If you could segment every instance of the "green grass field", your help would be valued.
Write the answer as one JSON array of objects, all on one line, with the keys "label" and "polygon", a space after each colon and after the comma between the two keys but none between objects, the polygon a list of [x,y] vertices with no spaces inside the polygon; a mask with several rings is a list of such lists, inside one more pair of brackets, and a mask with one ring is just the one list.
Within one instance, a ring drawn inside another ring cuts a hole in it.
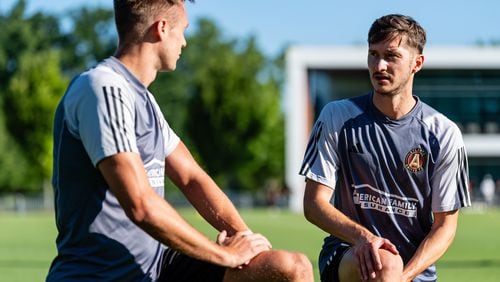
[{"label": "green grass field", "polygon": [[[43,281],[52,258],[55,254],[55,227],[52,213],[30,213],[23,215],[17,215],[3,212],[0,216],[0,281]],[[460,218],[459,229],[454,243],[447,253],[438,263],[439,282],[482,281],[500,281],[500,210],[481,213],[463,212]],[[321,231],[305,221],[302,215],[276,210],[245,210],[241,213],[254,231],[265,234],[271,241],[275,249],[285,249],[303,252],[309,257],[316,268],[317,262],[317,254],[325,234]],[[195,211],[184,208],[181,212],[189,222],[196,226],[209,237],[215,239],[216,233],[207,225]],[[318,274],[315,273],[317,282]]]}]

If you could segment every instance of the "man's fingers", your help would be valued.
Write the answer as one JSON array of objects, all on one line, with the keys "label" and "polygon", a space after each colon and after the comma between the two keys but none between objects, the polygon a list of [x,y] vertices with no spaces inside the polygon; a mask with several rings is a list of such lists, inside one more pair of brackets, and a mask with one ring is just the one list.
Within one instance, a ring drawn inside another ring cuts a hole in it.
[{"label": "man's fingers", "polygon": [[391,242],[388,240],[384,240],[386,241],[385,244],[386,247],[384,248],[389,251],[395,255],[399,255],[399,251],[398,251],[396,246]]},{"label": "man's fingers", "polygon": [[246,231],[240,231],[236,233],[238,234],[242,234],[244,236],[253,234],[253,232],[249,230],[244,230]]},{"label": "man's fingers", "polygon": [[374,237],[365,241],[361,241],[353,247],[356,249],[354,251],[358,260],[360,273],[363,280],[375,279],[377,275],[377,271],[380,271],[383,267],[380,252],[381,249],[387,250],[397,256],[399,253],[395,245],[389,240],[382,238],[374,236]]},{"label": "man's fingers", "polygon": [[362,253],[358,258],[359,267],[361,276],[362,281],[363,280],[368,280],[368,273],[366,265],[366,261],[364,256]]},{"label": "man's fingers", "polygon": [[227,237],[227,232],[224,230],[222,231],[217,235],[217,239],[216,240],[217,244],[222,245],[225,241]]},{"label": "man's fingers", "polygon": [[361,251],[358,256],[358,260],[361,277],[362,280],[367,280],[376,278],[376,275],[374,261],[372,257],[373,255],[371,250],[369,249],[364,249],[366,250]]},{"label": "man's fingers", "polygon": [[378,248],[372,248],[371,251],[371,256],[370,256],[373,263],[374,268],[376,268],[373,270],[381,270],[382,268],[382,264],[378,250]]},{"label": "man's fingers", "polygon": [[371,278],[375,278],[375,273],[376,263],[374,259],[374,255],[376,255],[378,258],[378,251],[376,251],[376,249],[374,254],[373,249],[369,249],[367,254],[366,252],[365,254],[365,261],[367,274],[368,278],[367,279]]},{"label": "man's fingers", "polygon": [[248,234],[244,235],[245,239],[250,240],[256,244],[256,245],[261,244],[265,246],[267,247],[265,248],[271,249],[272,247],[271,243],[269,242],[267,238],[260,234],[256,233],[251,233],[253,234]]},{"label": "man's fingers", "polygon": [[395,255],[399,255],[399,252],[397,248],[391,241],[387,239],[383,239],[383,242],[380,248],[383,249],[387,250],[394,254]]},{"label": "man's fingers", "polygon": [[248,265],[253,258],[262,252],[267,251],[271,249],[271,245],[269,241],[262,235],[249,232],[238,232],[229,239],[231,240],[226,240],[224,245],[233,251],[229,251],[236,257],[235,265],[231,266],[232,267],[242,268],[246,265]]}]

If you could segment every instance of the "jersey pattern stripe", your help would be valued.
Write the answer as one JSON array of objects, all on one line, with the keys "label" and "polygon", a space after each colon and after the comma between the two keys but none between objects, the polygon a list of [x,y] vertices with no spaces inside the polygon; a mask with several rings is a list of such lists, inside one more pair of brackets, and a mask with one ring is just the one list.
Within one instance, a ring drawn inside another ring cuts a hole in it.
[{"label": "jersey pattern stripe", "polygon": [[468,163],[465,149],[466,148],[462,147],[458,149],[457,155],[457,159],[459,168],[459,173],[457,173],[457,185],[458,195],[462,206],[466,207],[471,205],[470,193],[468,193]]},{"label": "jersey pattern stripe", "polygon": [[124,103],[121,91],[121,88],[109,87],[102,86],[102,88],[105,99],[108,117],[109,117],[109,125],[112,131],[117,151],[118,152],[132,152],[132,147],[129,141],[126,137],[126,131],[124,115]]},{"label": "jersey pattern stripe", "polygon": [[300,170],[300,175],[306,175],[307,173],[310,169],[310,164],[314,163],[315,160],[319,152],[317,148],[318,144],[323,128],[323,122],[318,120],[315,124],[311,134],[314,138],[311,138],[307,146],[306,152],[304,158],[303,164]]}]

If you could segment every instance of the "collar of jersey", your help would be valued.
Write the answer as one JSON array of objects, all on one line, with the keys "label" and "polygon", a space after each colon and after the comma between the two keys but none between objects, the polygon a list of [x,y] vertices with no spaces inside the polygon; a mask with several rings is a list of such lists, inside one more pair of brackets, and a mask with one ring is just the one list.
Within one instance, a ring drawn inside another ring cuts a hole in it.
[{"label": "collar of jersey", "polygon": [[385,115],[379,110],[377,108],[374,104],[373,101],[373,92],[370,93],[369,102],[369,108],[375,119],[383,123],[391,125],[400,125],[408,123],[419,110],[421,108],[421,104],[420,100],[417,96],[413,96],[416,101],[416,102],[415,106],[411,109],[412,110],[402,117],[396,120],[390,118]]},{"label": "collar of jersey", "polygon": [[104,63],[127,80],[137,91],[139,93],[148,93],[147,89],[144,85],[133,73],[129,71],[127,67],[120,62],[116,57],[112,56],[110,57],[104,61]]}]

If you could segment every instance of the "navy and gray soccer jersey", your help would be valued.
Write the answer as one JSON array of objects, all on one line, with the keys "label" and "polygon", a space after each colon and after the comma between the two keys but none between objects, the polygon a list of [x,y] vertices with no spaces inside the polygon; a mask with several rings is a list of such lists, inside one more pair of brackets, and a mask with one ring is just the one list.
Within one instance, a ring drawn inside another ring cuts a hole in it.
[{"label": "navy and gray soccer jersey", "polygon": [[153,97],[144,85],[115,58],[111,57],[79,76],[73,81],[59,104],[54,120],[54,165],[53,184],[55,195],[56,223],[58,231],[57,244],[58,254],[51,266],[47,281],[64,281],[78,279],[97,281],[150,281],[156,279],[163,249],[162,245],[130,221],[96,167],[102,159],[122,152],[138,153],[143,162],[151,185],[161,197],[164,192],[164,175],[165,157],[175,149],[179,142],[178,136],[170,129]]},{"label": "navy and gray soccer jersey", "polygon": [[[405,263],[411,258],[421,242],[430,230],[433,222],[432,212],[442,212],[454,210],[471,205],[468,190],[468,170],[466,154],[461,134],[457,126],[443,115],[419,100],[411,112],[398,120],[392,120],[383,115],[372,103],[372,93],[358,97],[329,103],[322,111],[313,128],[300,173],[310,179],[334,189],[333,205],[351,219],[367,228],[376,235],[387,238],[396,245]],[[332,236],[325,238],[324,251],[340,240]],[[430,267],[423,275],[430,278],[435,276],[435,267]],[[320,260],[320,270],[327,262]]]}]

